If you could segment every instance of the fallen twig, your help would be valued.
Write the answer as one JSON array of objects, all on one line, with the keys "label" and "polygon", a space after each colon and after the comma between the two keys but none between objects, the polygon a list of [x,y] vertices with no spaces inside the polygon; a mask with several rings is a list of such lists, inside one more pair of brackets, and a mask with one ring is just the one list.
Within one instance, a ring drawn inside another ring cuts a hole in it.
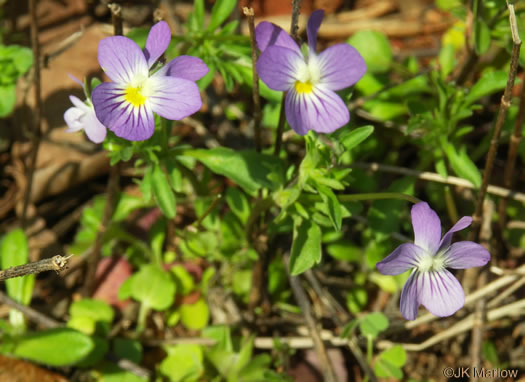
[{"label": "fallen twig", "polygon": [[63,270],[67,267],[68,261],[73,255],[70,255],[66,257],[58,255],[51,258],[46,259],[18,266],[8,268],[4,270],[0,270],[0,282],[12,278],[19,277],[31,274],[36,274],[47,271],[53,271],[59,272]]},{"label": "fallen twig", "polygon": [[337,378],[330,360],[327,354],[323,341],[311,312],[311,307],[305,292],[298,277],[296,276],[292,276],[289,272],[289,256],[285,256],[285,267],[286,265],[289,280],[294,296],[300,307],[303,314],[310,333],[311,338],[322,368],[322,372],[324,377],[324,381],[329,382],[336,382]]},{"label": "fallen twig", "polygon": [[[426,180],[434,182],[452,185],[459,186],[471,189],[476,189],[476,187],[469,181],[465,179],[453,176],[443,177],[436,173],[423,171],[419,171],[397,166],[385,165],[373,162],[371,163],[353,162],[350,166],[351,167],[361,168],[376,171],[386,172],[412,176],[422,180]],[[525,194],[500,187],[492,185],[488,185],[487,192],[496,196],[507,197],[514,200],[525,202]]]},{"label": "fallen twig", "polygon": [[507,1],[507,5],[509,12],[509,19],[512,35],[513,44],[510,67],[506,87],[501,102],[491,142],[484,169],[482,182],[473,218],[472,228],[471,228],[469,240],[477,241],[479,228],[481,221],[482,208],[492,172],[501,133],[512,96],[512,92],[519,63],[519,57],[521,44],[514,9],[514,5]]},{"label": "fallen twig", "polygon": [[[445,330],[435,335],[423,342],[419,344],[402,343],[403,348],[408,351],[412,351],[416,352],[424,350],[438,343],[458,335],[471,329],[474,324],[474,314],[472,314]],[[507,316],[521,316],[525,314],[525,299],[522,299],[516,302],[494,309],[487,311],[487,322],[494,321]],[[386,349],[396,345],[395,343],[385,340],[377,342],[377,347],[380,349]]]}]

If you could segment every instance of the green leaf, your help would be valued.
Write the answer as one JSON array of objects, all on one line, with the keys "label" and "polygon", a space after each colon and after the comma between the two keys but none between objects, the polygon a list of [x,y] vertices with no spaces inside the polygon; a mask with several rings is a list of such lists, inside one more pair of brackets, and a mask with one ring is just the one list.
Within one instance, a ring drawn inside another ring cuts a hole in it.
[{"label": "green leaf", "polygon": [[190,382],[197,381],[204,372],[204,356],[202,348],[200,346],[192,344],[182,344],[166,348],[168,355],[160,365],[160,369],[161,373],[168,377],[171,382]]},{"label": "green leaf", "polygon": [[406,352],[401,345],[394,345],[394,346],[380,353],[379,357],[384,360],[385,360],[398,367],[401,367],[405,365],[407,357],[406,356]]},{"label": "green leaf", "polygon": [[[12,267],[27,264],[29,255],[27,239],[22,229],[15,229],[3,237],[0,246],[0,257],[2,269],[6,269]],[[8,294],[11,298],[26,305],[30,303],[32,292],[32,287],[34,284],[34,275],[29,275],[27,276],[12,278],[5,281]],[[30,284],[31,288],[27,288],[26,284]]]},{"label": "green leaf", "polygon": [[448,144],[445,149],[447,157],[453,170],[460,177],[469,180],[475,187],[480,188],[482,180],[480,171],[474,163],[469,157],[466,151],[466,146],[462,146],[458,154],[455,148],[452,144]]},{"label": "green leaf", "polygon": [[322,254],[321,249],[321,230],[319,226],[309,220],[304,220],[296,219],[294,226],[294,234],[290,260],[290,271],[291,275],[296,276],[313,267],[313,266],[321,261]]},{"label": "green leaf", "polygon": [[375,374],[379,377],[392,377],[400,381],[403,377],[403,373],[401,369],[382,359],[378,359],[374,367]]},{"label": "green leaf", "polygon": [[451,44],[447,44],[442,47],[439,53],[438,62],[439,62],[441,78],[444,80],[451,73],[454,68],[455,62],[455,47]]},{"label": "green leaf", "polygon": [[249,217],[251,212],[250,203],[246,195],[242,191],[237,188],[229,187],[226,191],[226,201],[228,205],[232,211],[239,219],[242,223],[246,223]]},{"label": "green leaf", "polygon": [[212,9],[210,22],[207,28],[208,31],[213,31],[228,18],[231,13],[237,4],[237,0],[217,0],[214,5]]},{"label": "green leaf", "polygon": [[474,47],[477,54],[480,55],[486,53],[490,46],[491,40],[491,32],[489,26],[482,19],[478,19],[474,21]]},{"label": "green leaf", "polygon": [[217,147],[219,148],[190,150],[185,151],[184,155],[196,158],[200,161],[212,171],[216,173],[227,177],[235,182],[249,193],[253,193],[262,187],[266,188],[275,189],[282,181],[284,177],[284,166],[281,160],[273,156],[259,153],[251,150],[237,151],[223,147]]},{"label": "green leaf", "polygon": [[350,241],[342,239],[335,242],[329,244],[326,248],[327,253],[336,259],[344,261],[355,262],[360,263],[363,259],[364,255],[364,251],[359,247],[354,244]]},{"label": "green leaf", "polygon": [[340,336],[342,338],[347,338],[353,335],[353,334],[355,330],[359,324],[359,320],[357,319],[353,319],[344,326]]},{"label": "green leaf", "polygon": [[9,45],[8,48],[10,52],[9,53],[10,58],[12,59],[19,76],[27,72],[33,64],[33,57],[32,50],[29,48],[17,45]]},{"label": "green leaf", "polygon": [[97,300],[88,298],[85,298],[80,300],[73,302],[69,309],[70,317],[87,317],[91,319],[96,322],[100,321],[110,323],[113,321],[114,316],[114,312],[112,307],[105,302],[101,300]]},{"label": "green leaf", "polygon": [[[406,209],[407,201],[395,199],[387,199],[383,200],[377,200],[373,202],[368,214],[370,227],[372,228],[374,235],[379,241],[389,236],[392,232],[399,232],[400,227],[401,217],[405,215]],[[396,192],[413,195],[415,178],[405,177],[395,181],[388,187],[387,192]]]},{"label": "green leaf", "polygon": [[142,267],[138,272],[131,276],[132,281],[131,282],[130,291],[131,297],[145,305],[159,311],[165,310],[173,304],[176,290],[176,284],[169,275],[169,274],[157,266],[151,264]]},{"label": "green leaf", "polygon": [[141,197],[137,196],[130,195],[125,193],[120,193],[119,196],[118,201],[116,205],[114,214],[112,220],[116,222],[122,221],[128,218],[129,216],[134,210],[148,206]]},{"label": "green leaf", "polygon": [[383,313],[377,312],[368,314],[361,318],[359,325],[361,331],[364,336],[377,337],[379,333],[387,329],[389,325],[388,319]]},{"label": "green leaf", "polygon": [[371,125],[361,127],[357,128],[350,131],[350,133],[341,138],[341,143],[348,151],[352,149],[357,146],[367,138],[374,132],[374,127]]},{"label": "green leaf", "polygon": [[13,110],[15,106],[16,102],[16,83],[11,83],[13,84],[0,85],[0,118],[3,118],[9,115]]},{"label": "green leaf", "polygon": [[[20,229],[15,229],[4,236],[0,244],[0,254],[1,268],[4,269],[15,266],[27,264],[29,255],[28,243],[24,232]],[[8,296],[16,301],[26,305],[30,304],[35,280],[35,275],[25,275],[27,276],[12,278],[5,281]],[[25,327],[25,319],[21,312],[13,309],[9,312],[10,322],[14,327],[23,330]]]},{"label": "green leaf", "polygon": [[337,197],[331,189],[327,187],[317,184],[317,188],[324,203],[328,210],[328,215],[332,223],[335,230],[340,232],[342,221],[342,210],[341,206]]},{"label": "green leaf", "polygon": [[484,358],[489,361],[492,365],[492,366],[496,367],[500,366],[500,360],[498,355],[498,351],[495,345],[492,341],[488,340],[484,340],[482,346],[482,350],[483,358]]},{"label": "green leaf", "polygon": [[190,17],[190,21],[191,29],[195,31],[199,31],[203,29],[204,23],[204,0],[195,0],[194,3],[193,7],[194,11]]},{"label": "green leaf", "polygon": [[354,33],[346,42],[356,48],[364,59],[367,66],[367,70],[372,73],[381,72],[386,72],[392,64],[393,58],[392,48],[386,35],[378,31],[365,30]]},{"label": "green leaf", "polygon": [[109,350],[109,340],[105,338],[96,335],[91,337],[94,343],[94,347],[89,354],[77,363],[76,362],[76,366],[85,368],[93,366],[97,364],[102,360]]},{"label": "green leaf", "polygon": [[505,88],[507,80],[508,74],[506,71],[493,71],[495,72],[484,73],[478,81],[473,85],[468,94],[465,98],[465,104],[469,105],[473,103],[483,97],[502,90]]},{"label": "green leaf", "polygon": [[176,201],[174,193],[169,184],[166,174],[163,172],[161,167],[157,164],[154,168],[151,177],[152,189],[158,205],[166,217],[170,219],[174,218],[176,214]]},{"label": "green leaf", "polygon": [[365,307],[368,302],[368,294],[365,288],[359,286],[351,288],[347,294],[346,301],[347,307],[350,312],[355,313],[361,312]]},{"label": "green leaf", "polygon": [[180,309],[181,317],[181,321],[186,328],[193,330],[200,330],[204,328],[207,324],[209,319],[209,308],[206,302],[201,297],[196,303],[192,304],[185,304],[181,305]]},{"label": "green leaf", "polygon": [[94,343],[91,337],[70,328],[56,328],[26,335],[19,338],[13,352],[17,357],[21,357],[35,362],[57,367],[73,365],[83,360],[94,348]]},{"label": "green leaf", "polygon": [[121,358],[127,359],[133,361],[131,362],[141,363],[143,350],[140,341],[134,339],[124,338],[120,338],[118,337],[113,339],[113,351],[115,355]]},{"label": "green leaf", "polygon": [[394,293],[401,290],[409,276],[409,271],[402,274],[394,276],[386,275],[379,274],[378,272],[373,272],[368,275],[369,280],[373,282],[379,286],[383,290],[390,293]]},{"label": "green leaf", "polygon": [[195,281],[192,275],[181,265],[174,265],[170,270],[174,275],[176,279],[177,285],[177,289],[179,294],[186,295],[190,293],[195,287]]},{"label": "green leaf", "polygon": [[386,378],[384,377],[393,377],[399,380],[403,378],[403,373],[401,369],[406,363],[406,353],[401,345],[396,345],[379,354],[374,368],[378,377]]}]

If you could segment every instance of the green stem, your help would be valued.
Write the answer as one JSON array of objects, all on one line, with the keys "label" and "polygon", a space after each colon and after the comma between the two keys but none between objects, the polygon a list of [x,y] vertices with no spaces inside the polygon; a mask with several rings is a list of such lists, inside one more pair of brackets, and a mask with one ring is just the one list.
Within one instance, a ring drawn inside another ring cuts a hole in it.
[{"label": "green stem", "polygon": [[279,120],[277,129],[276,133],[276,137],[274,149],[274,156],[279,156],[280,150],[281,150],[282,140],[282,136],[286,119],[285,116],[285,101],[286,93],[283,93],[282,101],[281,104]]},{"label": "green stem", "polygon": [[[421,202],[421,200],[413,196],[401,193],[389,192],[383,193],[370,193],[348,194],[335,194],[340,202],[361,201],[373,200],[394,199],[404,200],[409,201],[413,203],[417,203]],[[304,200],[313,201],[317,201],[321,200],[321,196],[309,194],[310,195],[302,195],[300,198]]]},{"label": "green stem", "polygon": [[146,304],[142,303],[140,305],[138,316],[136,331],[137,333],[141,333],[145,330],[146,320],[147,316],[149,312],[149,308]]}]

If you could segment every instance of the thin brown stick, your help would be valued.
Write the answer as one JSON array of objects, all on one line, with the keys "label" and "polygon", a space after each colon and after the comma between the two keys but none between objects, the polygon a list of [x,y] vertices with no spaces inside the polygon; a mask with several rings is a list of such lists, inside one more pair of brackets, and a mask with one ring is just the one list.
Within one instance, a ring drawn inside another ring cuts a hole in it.
[{"label": "thin brown stick", "polygon": [[33,129],[31,136],[32,145],[33,145],[27,176],[27,184],[24,195],[21,219],[21,224],[24,229],[27,222],[27,213],[30,200],[31,192],[41,137],[42,102],[41,101],[41,84],[40,61],[40,47],[38,37],[38,30],[37,17],[36,0],[29,0],[29,9],[31,21],[31,41],[33,56],[33,70],[34,74],[33,81],[35,102],[34,109],[34,117],[32,121]]},{"label": "thin brown stick", "polygon": [[[419,352],[428,348],[445,340],[456,337],[460,334],[471,329],[474,323],[474,315],[472,314],[433,336],[421,343],[403,343],[401,344],[406,351],[410,351]],[[490,322],[498,320],[504,317],[516,317],[517,319],[525,313],[525,299],[521,299],[510,304],[494,309],[490,309],[487,313],[487,322]],[[382,349],[386,349],[392,347],[395,343],[385,340],[377,342],[377,348]]]},{"label": "thin brown stick", "polygon": [[252,63],[252,71],[253,75],[252,86],[253,86],[252,95],[254,107],[254,128],[256,149],[259,153],[262,147],[261,136],[261,121],[262,117],[261,110],[261,106],[259,90],[259,79],[256,68],[257,58],[257,49],[255,35],[254,16],[254,12],[253,8],[244,7],[243,12],[246,17],[247,15],[250,35],[250,41],[252,53],[251,55]]},{"label": "thin brown stick", "polygon": [[[513,133],[510,139],[509,149],[506,164],[504,170],[504,186],[510,189],[513,185],[513,178],[518,150],[522,137],[522,133],[523,123],[525,119],[525,86],[522,86],[520,97],[520,102]],[[505,227],[506,221],[506,216],[507,198],[502,198],[499,203],[498,210],[499,222],[501,228]]]},{"label": "thin brown stick", "polygon": [[[340,306],[338,301],[329,293],[324,291],[321,285],[311,270],[305,271],[305,277],[310,283],[322,302],[329,311],[330,316],[331,315],[338,326],[342,327],[343,323],[338,314],[343,312],[346,321],[349,321],[350,317],[342,307]],[[348,337],[348,347],[362,369],[367,376],[370,382],[378,382],[374,372],[368,363],[365,356],[353,335],[352,337]]]},{"label": "thin brown stick", "polygon": [[509,12],[509,19],[512,35],[513,44],[509,74],[505,90],[502,99],[489,149],[485,166],[482,183],[475,210],[473,217],[473,222],[470,235],[470,239],[475,242],[478,237],[481,216],[483,207],[483,203],[487,190],[492,172],[501,133],[512,96],[512,91],[514,84],[519,62],[519,56],[521,44],[514,9],[514,5],[507,1],[507,5]]},{"label": "thin brown stick", "polygon": [[318,329],[317,324],[312,316],[311,307],[306,294],[301,284],[300,279],[296,276],[292,276],[289,271],[289,256],[285,256],[285,263],[289,280],[294,296],[300,307],[303,314],[311,336],[313,341],[314,347],[319,359],[321,365],[324,378],[323,380],[327,382],[336,382],[337,378],[323,342]]},{"label": "thin brown stick", "polygon": [[[89,296],[95,291],[96,285],[96,271],[101,257],[101,253],[104,240],[104,236],[113,216],[120,178],[120,163],[111,167],[106,191],[107,197],[102,221],[97,233],[90,260],[88,262],[86,277],[83,292],[84,296]],[[122,35],[123,29],[121,14],[122,9],[119,4],[113,3],[108,5],[112,14],[112,20],[114,31],[114,35]]]},{"label": "thin brown stick", "polygon": [[[466,296],[465,301],[465,306],[467,306],[486,296],[493,294],[500,289],[510,284],[518,282],[520,279],[525,278],[525,264],[515,270],[515,272],[511,274],[506,274],[490,283]],[[427,313],[412,321],[406,321],[403,328],[410,330],[440,318],[429,313]],[[488,306],[492,307],[495,305],[491,300]],[[507,293],[506,290],[497,295],[499,296]]]},{"label": "thin brown stick", "polygon": [[[469,181],[465,179],[453,176],[443,177],[437,173],[429,172],[425,172],[409,169],[403,167],[379,164],[374,162],[370,163],[355,162],[350,166],[353,167],[368,169],[374,171],[386,172],[411,176],[424,180],[472,189],[476,189],[476,187]],[[523,202],[525,202],[525,194],[523,193],[517,192],[504,188],[492,185],[488,185],[487,192],[494,195],[504,197]]]},{"label": "thin brown stick", "polygon": [[[63,327],[64,323],[54,319],[28,306],[21,304],[7,296],[7,295],[0,290],[0,304],[4,304],[19,311],[27,318],[32,321],[37,323],[43,327],[49,329],[54,328]],[[126,359],[122,359],[111,353],[107,353],[106,359],[117,364],[121,368],[141,377],[148,379],[151,377],[151,372],[148,370]]]},{"label": "thin brown stick", "polygon": [[107,5],[110,10],[112,15],[112,22],[114,30],[114,35],[123,35],[123,24],[121,15],[122,13],[122,6],[116,3],[112,3]]},{"label": "thin brown stick", "polygon": [[36,274],[47,271],[54,271],[59,272],[63,270],[67,267],[68,262],[72,255],[66,257],[58,255],[51,258],[49,258],[35,262],[9,268],[4,270],[0,270],[0,282],[12,278],[19,277],[31,274]]},{"label": "thin brown stick", "polygon": [[58,327],[63,325],[60,322],[43,314],[28,306],[22,304],[14,300],[9,297],[4,293],[0,291],[0,303],[4,304],[21,312],[24,316],[30,320],[39,324],[45,328],[53,328]]},{"label": "thin brown stick", "polygon": [[276,137],[274,149],[274,156],[279,156],[281,149],[283,137],[283,133],[286,119],[285,116],[285,104],[286,92],[284,92],[282,98],[280,109],[280,113],[279,118],[278,125],[276,133]]}]

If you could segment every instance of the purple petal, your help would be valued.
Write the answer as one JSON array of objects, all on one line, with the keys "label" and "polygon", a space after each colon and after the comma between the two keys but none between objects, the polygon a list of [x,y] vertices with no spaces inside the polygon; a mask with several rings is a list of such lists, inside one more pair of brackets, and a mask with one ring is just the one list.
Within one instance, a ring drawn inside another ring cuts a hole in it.
[{"label": "purple petal", "polygon": [[145,57],[140,48],[135,42],[128,38],[121,36],[112,36],[104,39],[99,43],[98,50],[98,60],[102,68],[111,80],[115,82],[127,84],[131,82],[133,78],[137,77],[142,78],[147,78],[149,69]]},{"label": "purple petal", "polygon": [[301,51],[298,45],[283,29],[276,25],[269,22],[262,22],[257,25],[255,30],[257,45],[260,51],[263,52],[270,46],[278,46],[290,49],[294,51],[300,55],[302,55]]},{"label": "purple petal", "polygon": [[207,74],[209,70],[208,66],[199,58],[191,56],[182,55],[170,61],[154,74],[154,76],[168,76],[181,78],[193,81],[197,81]]},{"label": "purple petal", "polygon": [[304,135],[310,130],[322,133],[330,133],[343,126],[349,121],[349,113],[348,109],[340,97],[335,93],[318,85],[314,87],[313,91],[309,93],[298,93],[294,87],[288,92],[285,102],[285,110],[287,119],[292,129],[300,135]]},{"label": "purple petal", "polygon": [[153,65],[166,50],[168,48],[171,38],[171,32],[168,24],[164,21],[160,21],[151,28],[147,38],[144,55],[147,60],[147,64],[150,69]]},{"label": "purple petal", "polygon": [[444,250],[449,247],[452,239],[453,233],[462,230],[467,227],[472,223],[472,218],[469,216],[464,216],[444,235],[441,241],[440,245],[439,250]]},{"label": "purple petal", "polygon": [[331,46],[318,55],[318,61],[320,66],[321,76],[321,81],[328,89],[336,91],[346,88],[356,83],[365,73],[367,68],[364,60],[357,50],[351,46],[343,43]]},{"label": "purple petal", "polygon": [[491,257],[489,252],[481,245],[470,241],[463,241],[452,244],[446,253],[445,267],[456,269],[465,269],[475,267],[483,266],[487,264]]},{"label": "purple petal", "polygon": [[122,86],[115,83],[107,82],[101,84],[94,89],[92,95],[92,100],[95,110],[96,116],[100,122],[115,133],[119,137],[132,141],[138,141],[145,140],[151,137],[154,131],[155,126],[153,114],[148,102],[139,107],[135,107],[130,103],[124,100],[124,90]]},{"label": "purple petal", "polygon": [[257,72],[264,83],[273,90],[286,91],[290,89],[295,84],[300,68],[306,66],[303,56],[294,51],[287,48],[276,46],[272,46],[265,50],[260,56],[256,64]]},{"label": "purple petal", "polygon": [[68,75],[72,80],[83,88],[84,88],[84,83],[83,83],[75,76],[69,73],[68,74]]},{"label": "purple petal", "polygon": [[418,246],[426,250],[431,254],[435,254],[439,247],[441,236],[441,225],[439,217],[434,210],[432,210],[426,202],[421,202],[413,205],[411,212],[412,222],[415,238],[414,243]]},{"label": "purple petal", "polygon": [[324,16],[324,10],[315,10],[311,15],[308,21],[307,28],[307,36],[308,40],[309,48],[311,52],[316,52],[317,34]]},{"label": "purple petal", "polygon": [[417,316],[419,304],[418,297],[417,284],[416,286],[418,273],[415,270],[409,277],[406,282],[402,290],[401,294],[400,303],[400,307],[401,313],[405,319],[410,320],[415,320]]},{"label": "purple petal", "polygon": [[198,87],[194,82],[182,78],[153,76],[148,81],[148,86],[151,86],[153,95],[148,98],[152,111],[167,119],[174,120],[180,120],[198,111],[203,106]]},{"label": "purple petal", "polygon": [[460,309],[464,305],[465,297],[462,287],[456,278],[448,270],[444,269],[440,271],[425,272],[421,273],[417,279],[417,285],[419,300],[431,313],[437,316],[442,317],[450,316]]},{"label": "purple petal", "polygon": [[410,243],[405,243],[396,248],[391,254],[381,261],[376,264],[376,266],[379,272],[385,275],[398,275],[412,268],[416,268],[421,258],[425,256],[429,256],[422,248]]}]

